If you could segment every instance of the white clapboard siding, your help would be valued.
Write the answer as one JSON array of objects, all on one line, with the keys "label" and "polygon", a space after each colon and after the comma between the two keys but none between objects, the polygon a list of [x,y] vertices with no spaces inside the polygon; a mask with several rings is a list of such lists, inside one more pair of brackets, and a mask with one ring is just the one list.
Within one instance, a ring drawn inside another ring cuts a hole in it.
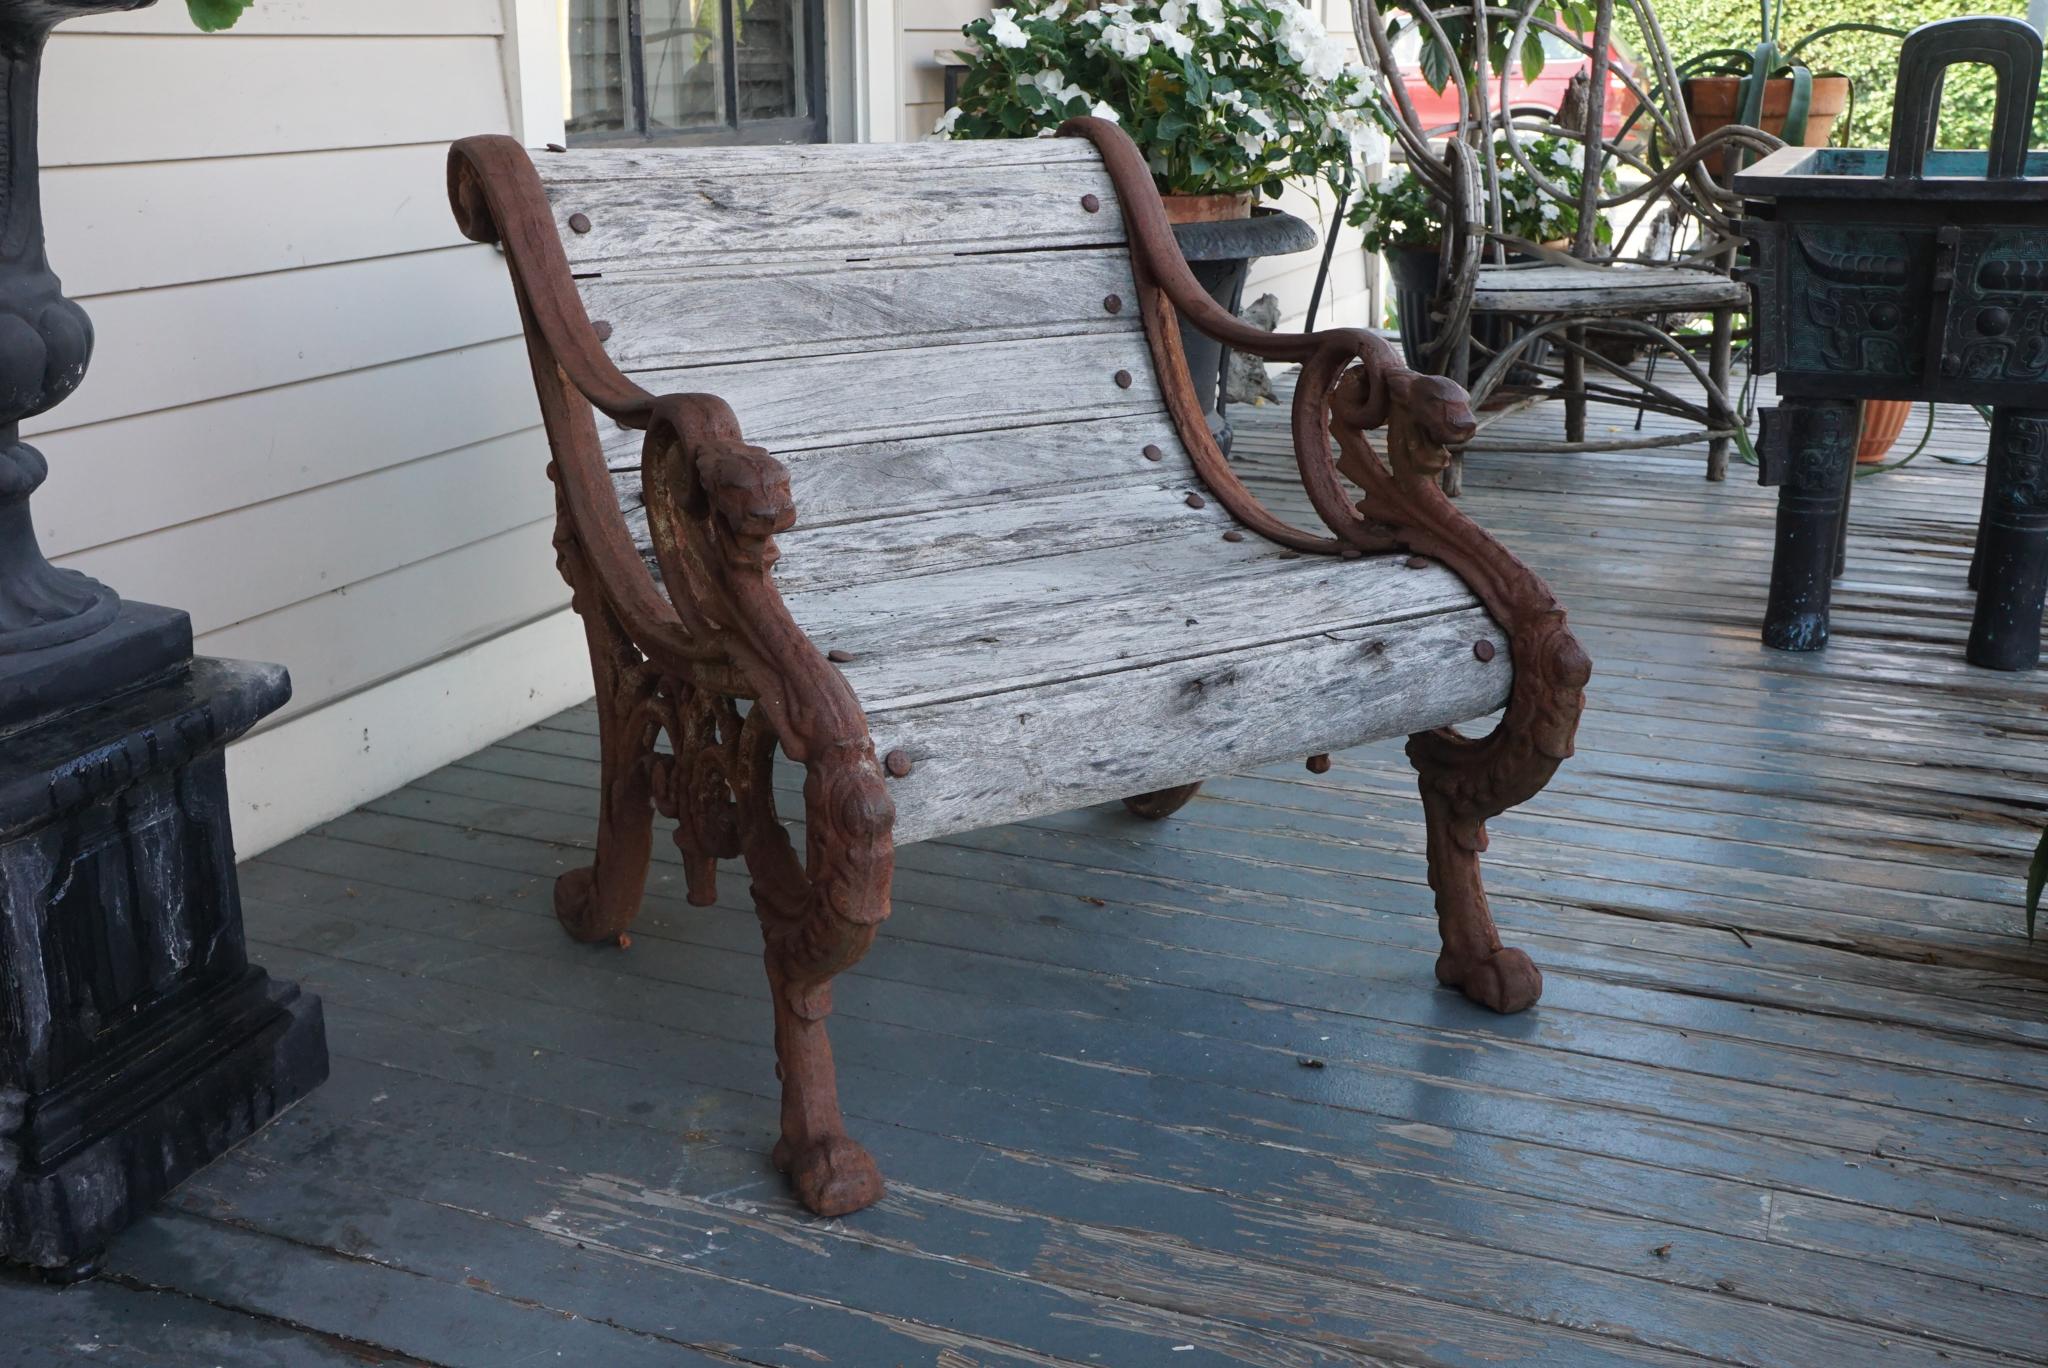
[{"label": "white clapboard siding", "polygon": [[241,849],[255,851],[588,694],[588,668],[550,545],[552,496],[528,364],[499,253],[462,241],[447,208],[444,167],[449,139],[512,129],[506,0],[264,0],[227,34],[196,35],[179,3],[67,25],[52,40],[43,101],[44,195],[53,264],[97,324],[98,352],[81,392],[29,426],[52,467],[35,509],[48,551],[137,598],[191,611],[202,651],[284,663],[294,676],[294,701],[230,755]]},{"label": "white clapboard siding", "polygon": [[263,389],[505,338],[519,333],[516,308],[504,282],[503,264],[492,249],[466,247],[105,296],[87,301],[98,339],[86,382],[65,404],[22,426],[29,435]]},{"label": "white clapboard siding", "polygon": [[66,24],[65,33],[151,34],[192,37],[200,41],[261,35],[315,36],[498,35],[505,29],[502,0],[259,0],[232,28],[219,35],[202,35],[195,29],[185,5],[174,0],[161,0],[150,9],[90,16]]},{"label": "white clapboard siding", "polygon": [[45,171],[42,188],[52,263],[74,298],[397,255],[462,244],[443,195],[425,193],[443,173],[447,150],[438,143],[311,152],[281,157],[242,157],[104,166],[59,167]]},{"label": "white clapboard siding", "polygon": [[[201,653],[240,658],[284,658],[293,676],[295,698],[270,726],[552,613],[568,603],[568,590],[554,566],[553,516],[532,523],[207,634],[197,640]],[[478,681],[483,688],[525,687],[525,681]]]},{"label": "white clapboard siding", "polygon": [[[67,563],[108,583],[140,586],[191,613],[195,632],[206,633],[393,570],[416,559],[421,547],[461,547],[552,514],[551,486],[539,475],[548,458],[545,436],[530,429],[195,522],[176,525],[72,557]],[[216,550],[232,546],[236,555],[264,568],[261,574],[222,574]]]},{"label": "white clapboard siding", "polygon": [[[53,433],[36,439],[54,473],[34,500],[38,528],[47,553],[63,555],[306,491],[507,434],[537,429],[539,416],[522,340],[513,339],[356,370],[302,382]],[[527,480],[533,472],[507,468],[500,478]]]},{"label": "white clapboard siding", "polygon": [[485,36],[336,37],[315,41],[299,37],[74,34],[59,36],[47,58],[42,97],[42,149],[46,166],[128,163],[445,141],[509,125],[500,38]]}]

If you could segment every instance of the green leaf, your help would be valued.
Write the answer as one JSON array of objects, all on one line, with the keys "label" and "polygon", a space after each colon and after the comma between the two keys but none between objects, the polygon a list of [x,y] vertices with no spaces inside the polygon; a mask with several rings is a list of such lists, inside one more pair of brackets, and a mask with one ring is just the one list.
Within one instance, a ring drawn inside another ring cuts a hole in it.
[{"label": "green leaf", "polygon": [[1521,62],[1521,76],[1524,81],[1533,82],[1539,77],[1544,67],[1546,58],[1541,34],[1533,29],[1526,34],[1522,47]]},{"label": "green leaf", "polygon": [[197,27],[206,32],[217,32],[228,28],[235,24],[243,12],[253,4],[255,0],[187,0],[190,15]]},{"label": "green leaf", "polygon": [[1813,78],[1811,71],[1802,65],[1791,70],[1792,87],[1780,136],[1791,146],[1804,146],[1811,103]]},{"label": "green leaf", "polygon": [[2028,936],[2031,941],[2035,934],[2037,917],[2045,888],[2048,888],[2048,828],[2044,828],[2042,839],[2035,852],[2030,865],[2027,883],[2026,907]]}]

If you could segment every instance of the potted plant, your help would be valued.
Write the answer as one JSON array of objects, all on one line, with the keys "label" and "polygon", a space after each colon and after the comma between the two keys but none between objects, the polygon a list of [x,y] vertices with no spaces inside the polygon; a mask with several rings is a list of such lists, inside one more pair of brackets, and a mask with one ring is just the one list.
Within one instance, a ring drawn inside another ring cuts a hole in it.
[{"label": "potted plant", "polygon": [[[1852,104],[1854,93],[1851,78],[1838,72],[1814,72],[1805,59],[1807,52],[1825,39],[1845,33],[1864,32],[1903,38],[1903,30],[1860,21],[1829,24],[1785,45],[1781,33],[1783,6],[1775,0],[1758,0],[1759,26],[1753,48],[1718,48],[1701,53],[1678,66],[1682,97],[1695,138],[1732,123],[1761,128],[1796,146],[1826,147],[1838,120]],[[1722,179],[1727,168],[1724,154],[1714,153],[1704,163],[1709,174]]]},{"label": "potted plant", "polygon": [[[1298,219],[1273,209],[1253,213],[1257,199],[1277,199],[1287,181],[1314,181],[1343,196],[1355,185],[1357,165],[1384,147],[1384,116],[1372,78],[1297,0],[1163,0],[1095,5],[1089,0],[1025,0],[962,26],[973,48],[959,54],[966,66],[955,103],[937,123],[936,135],[959,139],[1050,137],[1067,118],[1090,114],[1117,122],[1143,152],[1195,274],[1219,304],[1235,312],[1251,259],[1313,247],[1316,235]],[[1221,446],[1229,441],[1214,398],[1225,359],[1219,343],[1183,325],[1182,338],[1191,376]]]},{"label": "potted plant", "polygon": [[[1347,217],[1360,230],[1365,249],[1385,255],[1394,287],[1396,315],[1407,363],[1416,368],[1436,330],[1431,308],[1436,293],[1446,226],[1443,208],[1420,178],[1398,169],[1377,183],[1361,189]],[[1575,238],[1579,225],[1578,193],[1584,174],[1581,144],[1554,134],[1519,138],[1524,154],[1575,197],[1564,202],[1546,193],[1509,149],[1504,136],[1495,135],[1494,160],[1501,198],[1503,235],[1534,244],[1559,246]],[[1489,350],[1497,351],[1507,338],[1506,318],[1490,317],[1473,320],[1475,337]],[[1612,227],[1602,218],[1593,227],[1597,242],[1611,243]],[[1604,174],[1608,193],[1619,190],[1614,172]],[[1528,254],[1510,251],[1507,260],[1526,260]],[[1530,365],[1540,364],[1540,356],[1530,355]]]}]

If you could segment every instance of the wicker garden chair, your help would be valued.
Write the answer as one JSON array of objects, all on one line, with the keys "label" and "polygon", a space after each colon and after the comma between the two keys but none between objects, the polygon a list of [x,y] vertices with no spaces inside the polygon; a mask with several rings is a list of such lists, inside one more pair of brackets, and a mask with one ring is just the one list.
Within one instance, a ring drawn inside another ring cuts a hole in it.
[{"label": "wicker garden chair", "polygon": [[[1731,278],[1741,200],[1709,175],[1709,158],[1722,149],[1775,150],[1780,141],[1759,130],[1733,124],[1696,140],[1675,98],[1679,80],[1654,15],[1644,0],[1619,0],[1647,42],[1641,70],[1624,70],[1608,60],[1618,0],[1595,0],[1593,30],[1585,35],[1538,16],[1533,3],[1432,6],[1420,0],[1352,0],[1357,30],[1371,43],[1394,116],[1396,140],[1442,210],[1446,231],[1433,313],[1438,323],[1422,352],[1424,366],[1468,386],[1476,405],[1534,372],[1533,393],[1566,401],[1563,442],[1489,441],[1482,432],[1460,450],[1630,450],[1709,439],[1708,480],[1722,480],[1741,420],[1731,394],[1733,314],[1747,305],[1747,288]],[[1390,6],[1420,28],[1422,42],[1456,54],[1463,36],[1473,64],[1449,63],[1461,115],[1452,135],[1437,142],[1416,114],[1393,50],[1386,11]],[[1541,35],[1589,58],[1589,69],[1557,113],[1539,113],[1508,99],[1517,64],[1490,70],[1490,39],[1504,29],[1510,54]],[[1576,235],[1561,249],[1507,235],[1499,172],[1488,143],[1496,140],[1544,193],[1579,208]],[[1587,440],[1587,404],[1593,397],[1684,419],[1693,430]],[[1656,382],[1654,365],[1635,366],[1593,345],[1592,331],[1652,357],[1666,351],[1700,383],[1705,403]],[[1583,149],[1579,187],[1563,184],[1528,154],[1528,142],[1547,134]],[[1669,330],[1675,317],[1711,315],[1714,337],[1706,366]],[[1518,321],[1495,350],[1474,337],[1473,320],[1491,315]],[[1635,104],[1610,137],[1604,131],[1611,76]],[[1599,242],[1595,224],[1603,217],[1613,227],[1612,247]],[[1455,494],[1462,464],[1454,459],[1444,483]]]}]

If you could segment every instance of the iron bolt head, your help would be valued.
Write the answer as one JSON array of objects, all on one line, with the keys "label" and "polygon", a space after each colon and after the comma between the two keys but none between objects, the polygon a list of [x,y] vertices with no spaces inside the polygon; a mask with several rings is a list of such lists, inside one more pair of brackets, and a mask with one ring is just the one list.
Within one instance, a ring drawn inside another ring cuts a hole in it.
[{"label": "iron bolt head", "polygon": [[1189,492],[1185,497],[1185,502],[1188,507],[1198,509],[1206,506],[1207,500],[1198,492]]},{"label": "iron bolt head", "polygon": [[606,320],[597,320],[592,325],[593,331],[600,342],[608,341],[613,336],[613,326]]},{"label": "iron bolt head", "polygon": [[1428,568],[1431,562],[1421,555],[1412,555],[1404,562],[1407,568],[1417,570]]},{"label": "iron bolt head", "polygon": [[1103,306],[1107,313],[1114,315],[1120,313],[1123,306],[1123,301],[1119,295],[1112,293],[1103,299]]},{"label": "iron bolt head", "polygon": [[1482,663],[1489,662],[1495,657],[1496,649],[1494,645],[1490,640],[1481,638],[1473,643],[1472,650],[1474,657]]},{"label": "iron bolt head", "polygon": [[1083,194],[1080,200],[1081,207],[1090,214],[1098,212],[1101,206],[1099,198],[1093,193]]},{"label": "iron bolt head", "polygon": [[1227,542],[1237,543],[1244,541],[1244,533],[1240,530],[1236,529],[1232,529],[1222,533],[1222,539]]},{"label": "iron bolt head", "polygon": [[1142,455],[1148,460],[1156,462],[1163,460],[1164,454],[1163,450],[1155,444],[1148,444],[1142,450]]},{"label": "iron bolt head", "polygon": [[887,773],[892,777],[900,779],[909,776],[913,769],[913,762],[908,753],[900,749],[890,750],[885,758],[884,765]]},{"label": "iron bolt head", "polygon": [[559,143],[551,142],[546,145],[546,150],[551,153],[566,153],[567,149],[565,146]]},{"label": "iron bolt head", "polygon": [[1316,774],[1325,774],[1331,769],[1331,759],[1327,753],[1319,753],[1307,757],[1306,767],[1309,772]]},{"label": "iron bolt head", "polygon": [[568,225],[572,231],[578,234],[588,234],[592,229],[592,224],[587,215],[578,212],[571,215],[568,220]]},{"label": "iron bolt head", "polygon": [[833,649],[827,652],[827,660],[836,663],[849,663],[856,659],[854,654],[843,649]]},{"label": "iron bolt head", "polygon": [[1977,328],[1982,335],[1997,336],[2004,334],[2010,325],[2011,315],[2004,307],[1992,306],[1980,312],[1977,319]]},{"label": "iron bolt head", "polygon": [[1131,373],[1127,370],[1118,370],[1113,378],[1118,387],[1126,389],[1130,388],[1134,382]]}]

